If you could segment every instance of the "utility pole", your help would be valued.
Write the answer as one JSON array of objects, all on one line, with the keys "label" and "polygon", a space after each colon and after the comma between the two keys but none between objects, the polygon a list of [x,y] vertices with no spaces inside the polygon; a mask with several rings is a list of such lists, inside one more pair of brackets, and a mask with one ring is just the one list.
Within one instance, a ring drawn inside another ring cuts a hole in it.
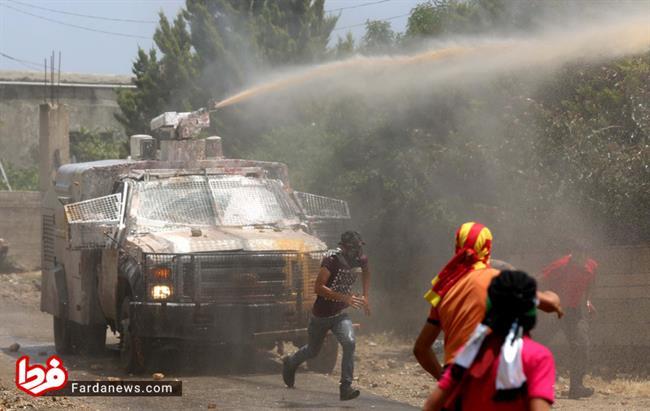
[{"label": "utility pole", "polygon": [[8,188],[8,191],[12,192],[12,188],[6,175],[5,170],[3,166],[2,161],[0,161],[0,171]]}]

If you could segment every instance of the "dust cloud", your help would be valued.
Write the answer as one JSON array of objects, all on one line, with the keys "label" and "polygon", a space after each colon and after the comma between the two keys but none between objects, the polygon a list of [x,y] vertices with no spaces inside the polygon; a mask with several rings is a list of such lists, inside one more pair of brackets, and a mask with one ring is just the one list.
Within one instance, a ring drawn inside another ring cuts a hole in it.
[{"label": "dust cloud", "polygon": [[[522,198],[519,175],[547,190],[552,174],[561,174],[563,170],[548,169],[537,176],[526,168],[526,161],[534,161],[536,153],[547,148],[537,146],[535,132],[526,133],[526,125],[521,125],[516,140],[504,141],[505,135],[513,134],[503,116],[515,113],[525,118],[533,95],[564,66],[606,63],[619,58],[647,53],[650,49],[650,8],[635,3],[623,3],[622,11],[602,10],[589,18],[572,18],[544,24],[527,34],[457,36],[410,46],[408,54],[379,56],[355,56],[348,59],[313,66],[289,68],[260,74],[251,81],[251,86],[219,101],[211,108],[218,113],[233,106],[241,110],[246,121],[254,123],[256,118],[283,118],[286,123],[305,120],[294,109],[318,101],[337,104],[361,103],[370,111],[380,112],[396,140],[393,151],[371,146],[383,140],[344,134],[350,130],[364,132],[365,119],[343,112],[330,126],[346,138],[363,141],[347,149],[375,151],[384,156],[401,155],[413,168],[435,162],[451,148],[466,150],[467,157],[434,169],[434,174],[416,173],[411,169],[403,175],[391,175],[393,184],[404,186],[403,192],[416,191],[423,201],[443,202],[454,212],[450,215],[431,214],[426,218],[455,221],[455,227],[435,222],[414,220],[413,209],[406,198],[401,211],[378,217],[373,212],[386,206],[382,192],[371,179],[363,193],[348,193],[355,226],[364,234],[374,270],[372,300],[375,312],[369,323],[369,329],[385,329],[388,323],[399,333],[413,340],[424,320],[428,307],[422,296],[429,286],[431,278],[451,256],[454,229],[463,222],[477,220],[491,228],[495,236],[493,257],[510,261],[534,275],[547,263],[566,252],[570,241],[577,239],[603,253],[610,241],[604,233],[605,223],[592,215],[590,199],[581,204],[570,192],[572,187],[556,187],[556,197],[546,203],[548,208],[541,213],[535,198]],[[432,127],[431,143],[407,149],[400,147],[414,142],[405,132],[416,134],[432,124],[422,120],[428,110],[440,117],[438,110],[448,110],[450,127]],[[510,159],[510,164],[490,160],[470,151],[470,138],[472,144],[495,147],[491,152]],[[482,103],[481,108],[452,106],[457,92]],[[514,78],[521,98],[516,102],[499,92],[498,88],[516,87],[506,83]],[[334,180],[307,188],[335,196]],[[389,175],[397,170],[388,166],[389,157],[377,166],[377,175]],[[268,158],[287,162],[293,174],[301,163],[288,154],[286,158]],[[305,137],[325,148],[318,154],[327,152],[327,140],[313,140],[306,127]],[[615,256],[597,255],[606,267],[612,265],[607,259],[621,258],[625,251]],[[461,173],[475,175],[474,180],[458,178]],[[446,100],[450,106],[436,105],[435,99]],[[636,311],[631,307],[624,317],[632,317]],[[338,153],[327,160],[334,166]],[[534,213],[545,217],[533,222]],[[454,142],[455,135],[468,137]],[[259,149],[252,157],[264,151],[265,147]],[[349,170],[341,169],[338,174],[343,175]],[[509,155],[498,150],[511,150]]]}]

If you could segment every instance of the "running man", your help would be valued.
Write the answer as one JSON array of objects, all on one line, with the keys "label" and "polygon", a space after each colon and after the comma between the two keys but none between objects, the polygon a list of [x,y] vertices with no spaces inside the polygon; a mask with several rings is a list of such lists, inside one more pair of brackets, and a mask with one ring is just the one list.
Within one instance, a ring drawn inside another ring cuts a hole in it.
[{"label": "running man", "polygon": [[[288,387],[294,387],[296,369],[305,361],[318,355],[327,334],[330,329],[341,345],[343,349],[340,386],[340,401],[355,399],[360,395],[360,391],[352,387],[354,367],[355,336],[352,321],[344,310],[350,306],[356,309],[364,308],[366,315],[370,315],[370,307],[368,297],[370,282],[370,272],[368,266],[368,258],[363,253],[362,247],[364,243],[359,233],[354,231],[347,231],[341,235],[340,248],[329,251],[322,261],[320,270],[315,283],[315,291],[317,298],[314,304],[308,327],[308,343],[291,356],[285,357],[283,361],[283,380]],[[352,293],[352,287],[360,274],[362,278],[363,296],[359,297]]]}]

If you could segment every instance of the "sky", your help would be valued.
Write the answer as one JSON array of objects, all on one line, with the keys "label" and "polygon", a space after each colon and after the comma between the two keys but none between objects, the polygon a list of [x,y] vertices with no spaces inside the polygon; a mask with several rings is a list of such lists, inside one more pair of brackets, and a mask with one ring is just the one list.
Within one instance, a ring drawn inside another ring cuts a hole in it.
[{"label": "sky", "polygon": [[[138,46],[148,50],[153,44],[152,36],[157,25],[158,15],[160,10],[172,19],[184,4],[184,0],[0,0],[0,70],[28,70],[43,71],[44,58],[49,58],[54,50],[56,57],[61,52],[61,72],[109,74],[130,74],[132,63],[136,55]],[[404,30],[411,9],[426,0],[326,0],[325,9],[341,16],[331,37],[334,42],[338,36],[344,37],[349,30],[358,39],[364,34],[364,21],[388,18],[394,30],[400,32]]]}]

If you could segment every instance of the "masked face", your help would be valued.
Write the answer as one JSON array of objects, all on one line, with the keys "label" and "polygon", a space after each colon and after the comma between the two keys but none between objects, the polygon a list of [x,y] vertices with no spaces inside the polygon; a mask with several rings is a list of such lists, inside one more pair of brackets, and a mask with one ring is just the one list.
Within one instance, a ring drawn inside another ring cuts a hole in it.
[{"label": "masked face", "polygon": [[342,247],[343,252],[346,258],[355,259],[361,257],[362,253],[362,248],[361,244],[343,244]]}]

